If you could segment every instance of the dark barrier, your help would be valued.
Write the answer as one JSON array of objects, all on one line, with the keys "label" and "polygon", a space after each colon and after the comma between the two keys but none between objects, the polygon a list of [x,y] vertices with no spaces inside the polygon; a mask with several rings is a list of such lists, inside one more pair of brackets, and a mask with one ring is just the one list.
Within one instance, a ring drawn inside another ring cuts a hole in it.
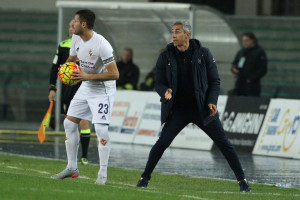
[{"label": "dark barrier", "polygon": [[270,100],[270,98],[264,97],[251,97],[233,96],[229,96],[227,102],[225,109],[224,114],[221,120],[225,131],[229,139],[236,149],[251,152],[254,146],[267,111]]}]

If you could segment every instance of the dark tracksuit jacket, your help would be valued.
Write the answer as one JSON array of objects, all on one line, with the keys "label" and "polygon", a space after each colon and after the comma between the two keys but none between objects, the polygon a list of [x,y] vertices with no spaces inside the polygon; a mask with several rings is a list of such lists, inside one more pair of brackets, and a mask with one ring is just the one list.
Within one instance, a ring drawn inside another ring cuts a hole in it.
[{"label": "dark tracksuit jacket", "polygon": [[129,89],[124,85],[129,84],[131,84],[132,88],[132,89],[136,90],[139,78],[139,74],[140,74],[138,66],[135,65],[131,60],[130,62],[125,64],[123,61],[118,61],[117,64],[118,69],[120,74],[120,78],[116,81],[116,85],[117,87],[121,87],[124,89]]},{"label": "dark tracksuit jacket", "polygon": [[[244,173],[235,150],[225,134],[224,130],[217,114],[214,116],[210,116],[210,111],[208,107],[209,103],[216,105],[220,89],[220,81],[215,61],[209,50],[201,45],[199,41],[192,38],[189,42],[189,48],[184,52],[179,52],[173,44],[169,44],[164,52],[159,56],[156,67],[156,83],[155,87],[157,92],[161,98],[161,122],[165,124],[162,130],[161,135],[153,147],[150,152],[149,158],[142,176],[145,180],[150,180],[152,172],[166,149],[183,128],[189,123],[194,123],[199,127],[212,139],[222,152],[238,180],[244,179]],[[169,101],[165,99],[164,95],[168,88],[172,88],[172,97]]]},{"label": "dark tracksuit jacket", "polygon": [[[233,62],[233,67],[235,67],[239,69],[241,71],[237,74],[237,78],[235,86],[236,91],[237,95],[252,96],[259,96],[261,91],[261,87],[260,80],[267,72],[267,59],[266,55],[264,51],[259,45],[255,45],[254,47],[250,48],[244,48],[238,51],[238,52]],[[244,61],[243,65],[239,67],[239,62],[243,57]],[[247,83],[247,79],[249,79],[252,81],[249,83]]]},{"label": "dark tracksuit jacket", "polygon": [[[212,55],[208,49],[202,46],[198,40],[194,39],[189,42],[193,46],[192,65],[192,70],[195,96],[197,104],[197,108],[203,117],[204,119],[204,123],[207,124],[214,119],[218,118],[218,114],[210,118],[210,111],[208,108],[208,104],[211,103],[217,105],[218,98],[220,89],[220,81],[218,73],[216,64]],[[156,75],[155,77],[156,83],[155,87],[157,92],[161,98],[161,122],[164,123],[168,117],[172,108],[174,101],[175,97],[168,101],[164,98],[164,94],[168,88],[171,88],[173,92],[171,96],[176,97],[177,89],[177,82],[178,78],[177,69],[177,65],[175,55],[175,48],[172,43],[167,46],[166,50],[161,54],[157,62]]]}]

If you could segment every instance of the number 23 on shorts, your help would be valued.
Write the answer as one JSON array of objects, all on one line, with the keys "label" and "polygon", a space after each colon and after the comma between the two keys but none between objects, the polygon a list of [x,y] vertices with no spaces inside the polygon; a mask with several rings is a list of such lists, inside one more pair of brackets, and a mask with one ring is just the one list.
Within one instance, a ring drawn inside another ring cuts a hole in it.
[{"label": "number 23 on shorts", "polygon": [[108,114],[109,105],[107,104],[99,103],[98,106],[98,113],[103,114]]}]

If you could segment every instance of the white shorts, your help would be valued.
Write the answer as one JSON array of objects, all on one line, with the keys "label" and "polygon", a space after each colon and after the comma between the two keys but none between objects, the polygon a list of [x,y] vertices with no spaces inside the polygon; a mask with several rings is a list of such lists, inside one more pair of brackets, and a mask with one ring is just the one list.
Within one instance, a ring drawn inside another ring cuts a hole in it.
[{"label": "white shorts", "polygon": [[92,91],[85,87],[80,86],[80,87],[74,96],[70,104],[67,114],[69,116],[90,121],[94,124],[97,123],[105,124],[109,124],[113,106],[114,100],[114,93],[111,94],[99,93],[99,91]]}]

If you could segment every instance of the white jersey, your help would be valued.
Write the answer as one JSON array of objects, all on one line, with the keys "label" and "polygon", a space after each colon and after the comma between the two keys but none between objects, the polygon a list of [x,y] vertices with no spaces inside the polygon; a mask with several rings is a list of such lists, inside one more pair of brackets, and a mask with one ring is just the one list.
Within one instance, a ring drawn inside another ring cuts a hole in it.
[{"label": "white jersey", "polygon": [[[87,41],[82,40],[80,36],[73,34],[71,44],[70,52],[70,56],[77,56],[80,64],[81,69],[85,72],[89,74],[94,74],[107,72],[107,69],[104,67],[114,61],[113,49],[108,41],[101,35],[93,31],[93,35],[91,39]],[[116,91],[116,80],[111,80],[109,81],[83,81],[82,85],[90,88],[92,92],[95,92],[103,94],[110,94]]]}]

